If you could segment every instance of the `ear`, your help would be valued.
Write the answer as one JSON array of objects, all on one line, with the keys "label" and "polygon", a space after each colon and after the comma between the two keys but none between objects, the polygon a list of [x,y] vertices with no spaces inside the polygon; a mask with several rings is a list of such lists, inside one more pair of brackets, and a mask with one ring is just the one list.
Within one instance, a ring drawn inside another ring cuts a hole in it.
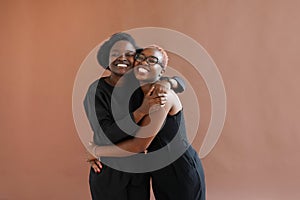
[{"label": "ear", "polygon": [[162,69],[159,75],[160,76],[161,76],[165,73],[165,69]]}]

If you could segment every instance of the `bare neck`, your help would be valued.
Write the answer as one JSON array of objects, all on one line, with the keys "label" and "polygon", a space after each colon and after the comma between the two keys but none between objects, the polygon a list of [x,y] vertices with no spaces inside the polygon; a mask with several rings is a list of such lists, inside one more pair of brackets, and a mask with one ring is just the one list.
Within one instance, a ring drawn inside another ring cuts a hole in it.
[{"label": "bare neck", "polygon": [[120,78],[123,77],[112,73],[111,74],[108,78],[107,80],[109,83],[110,84],[113,86],[123,86],[124,84],[124,78]]},{"label": "bare neck", "polygon": [[144,94],[147,94],[149,90],[150,90],[153,85],[153,83],[143,83],[142,85],[141,83],[141,88]]}]

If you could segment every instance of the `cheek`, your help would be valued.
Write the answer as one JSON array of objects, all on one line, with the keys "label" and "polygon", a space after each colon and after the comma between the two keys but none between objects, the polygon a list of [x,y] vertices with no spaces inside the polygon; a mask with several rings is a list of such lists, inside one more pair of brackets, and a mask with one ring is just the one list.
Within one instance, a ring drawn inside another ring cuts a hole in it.
[{"label": "cheek", "polygon": [[109,63],[111,63],[117,59],[117,57],[111,56],[109,59]]},{"label": "cheek", "polygon": [[160,71],[156,71],[154,70],[150,72],[151,79],[152,78],[154,78],[159,76],[160,75]]},{"label": "cheek", "polygon": [[159,65],[158,67],[156,67],[155,73],[158,75],[162,74],[162,69]]},{"label": "cheek", "polygon": [[129,62],[132,62],[130,63],[134,64],[134,58],[132,57],[128,57],[130,58],[127,58]]},{"label": "cheek", "polygon": [[140,63],[136,61],[133,59],[133,66],[135,67],[139,65]]}]

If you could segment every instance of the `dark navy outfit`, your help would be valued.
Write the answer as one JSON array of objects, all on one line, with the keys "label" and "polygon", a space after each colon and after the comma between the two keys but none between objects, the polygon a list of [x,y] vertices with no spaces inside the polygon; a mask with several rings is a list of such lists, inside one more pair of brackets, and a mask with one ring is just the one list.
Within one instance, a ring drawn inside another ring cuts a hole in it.
[{"label": "dark navy outfit", "polygon": [[[188,142],[186,135],[186,131],[184,122],[183,111],[179,111],[176,115],[168,115],[162,128],[149,146],[147,155],[159,149],[164,148],[164,159],[168,159],[172,155],[179,149],[185,148],[183,152],[166,166],[151,172],[141,173],[129,173],[116,170],[104,164],[101,173],[95,173],[91,167],[89,180],[91,193],[94,200],[149,200],[150,186],[149,186],[151,176],[152,180],[152,186],[156,200],[205,200],[205,182],[204,173],[201,162],[196,152]],[[126,108],[128,111],[128,105],[122,96],[126,95],[121,93],[120,96],[112,97],[112,92],[114,87],[105,82],[103,77],[90,86],[84,102],[86,112],[92,128],[94,132],[94,142],[98,145],[109,145],[111,140],[114,144],[133,137],[127,134],[136,132],[139,128],[136,124],[128,126],[126,131],[120,129],[116,123],[116,121],[122,124],[132,124],[133,120],[131,114],[126,114]],[[132,112],[142,104],[143,98],[143,92],[138,88],[130,100],[129,110]],[[125,158],[106,158],[100,157],[103,162],[107,161],[114,166],[118,166],[118,161],[127,159]],[[118,116],[114,120],[111,108],[111,102],[117,102],[113,105],[118,107]],[[133,158],[131,162],[125,162],[132,164],[133,169],[137,163]],[[120,91],[128,92],[123,86]],[[141,163],[145,165],[151,164],[151,158],[149,163]],[[175,143],[170,142],[174,139]]]},{"label": "dark navy outfit", "polygon": [[[128,124],[132,123],[132,118],[131,114],[126,114],[126,107],[128,109],[128,102],[126,106],[124,105],[123,98],[119,96],[112,97],[112,94],[114,87],[105,82],[104,78],[100,78],[100,79],[91,84],[86,95],[84,102],[84,107],[92,129],[94,133],[93,138],[96,145],[108,145],[112,143],[117,143],[132,137],[126,133],[133,133],[137,130],[138,126],[130,126],[126,132],[120,129],[116,123],[117,119],[122,124]],[[118,166],[118,160],[127,158],[115,158],[101,157],[101,162],[103,167],[100,173],[95,173],[91,167],[90,172],[89,181],[91,194],[93,200],[149,200],[150,196],[150,181],[149,174],[145,173],[129,173],[120,171],[112,168],[103,163],[109,162],[111,164],[116,164],[113,166]],[[113,116],[111,106],[112,101],[114,102],[114,106],[119,106],[117,116]],[[120,91],[126,91],[124,88]]]},{"label": "dark navy outfit", "polygon": [[[183,111],[179,111],[176,115],[168,115],[164,125],[151,144],[149,148],[150,152],[166,146],[167,151],[172,155],[174,148],[185,148],[186,150],[179,158],[164,168],[151,172],[152,182],[153,189],[156,200],[205,200],[205,194],[206,190],[205,185],[204,171],[200,160],[195,150],[190,146],[186,137],[186,133],[183,116]],[[178,142],[174,144],[170,145],[170,141],[175,137],[175,134],[178,134],[176,139]]]}]

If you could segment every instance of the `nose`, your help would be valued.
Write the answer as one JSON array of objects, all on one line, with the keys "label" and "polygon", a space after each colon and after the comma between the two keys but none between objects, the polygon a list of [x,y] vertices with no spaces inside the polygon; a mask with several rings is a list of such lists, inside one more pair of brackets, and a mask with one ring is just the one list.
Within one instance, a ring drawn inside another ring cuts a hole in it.
[{"label": "nose", "polygon": [[124,60],[122,61],[127,60],[125,53],[123,53],[119,56],[119,60]]},{"label": "nose", "polygon": [[148,65],[148,64],[147,62],[145,58],[144,60],[137,61],[141,64],[144,65]]}]

